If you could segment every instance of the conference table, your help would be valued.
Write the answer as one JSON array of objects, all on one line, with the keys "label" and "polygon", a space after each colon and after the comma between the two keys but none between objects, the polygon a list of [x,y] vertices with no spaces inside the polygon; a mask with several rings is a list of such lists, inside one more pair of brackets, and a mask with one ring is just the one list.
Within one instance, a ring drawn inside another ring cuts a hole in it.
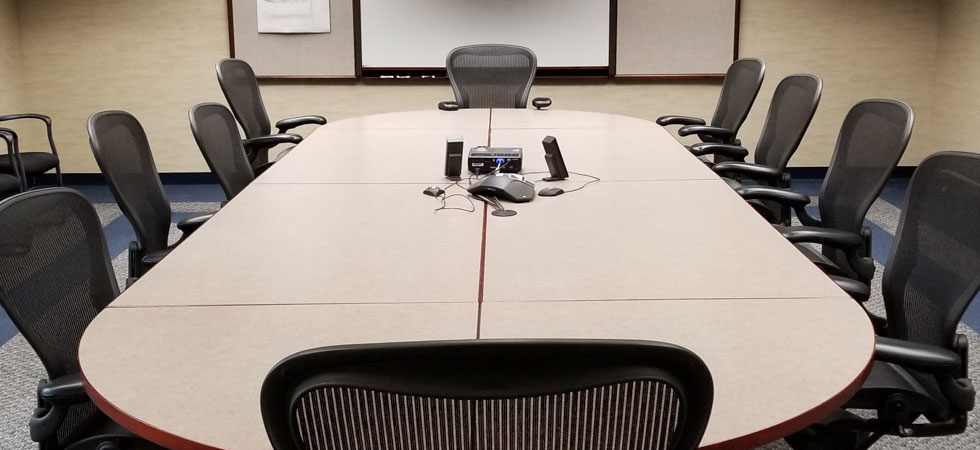
[{"label": "conference table", "polygon": [[[87,390],[100,409],[130,430],[171,449],[270,449],[259,408],[259,390],[266,374],[281,359],[303,350],[333,344],[513,338],[647,339],[677,344],[696,352],[712,371],[714,403],[701,448],[752,448],[801,429],[837,408],[856,391],[870,370],[875,336],[865,312],[767,223],[722,180],[694,157],[667,130],[645,119],[580,111],[495,109],[400,112],[337,121],[319,128],[224,207],[166,258],[122,294],[93,321],[83,336],[78,354]],[[497,217],[482,203],[463,195],[442,201],[421,193],[429,185],[465,195],[466,178],[457,186],[443,177],[446,137],[464,138],[464,149],[479,145],[524,148],[523,171],[538,187],[556,186],[572,192],[507,206],[518,213],[510,217]],[[566,181],[549,182],[541,141],[546,135],[556,136],[571,175]]]}]

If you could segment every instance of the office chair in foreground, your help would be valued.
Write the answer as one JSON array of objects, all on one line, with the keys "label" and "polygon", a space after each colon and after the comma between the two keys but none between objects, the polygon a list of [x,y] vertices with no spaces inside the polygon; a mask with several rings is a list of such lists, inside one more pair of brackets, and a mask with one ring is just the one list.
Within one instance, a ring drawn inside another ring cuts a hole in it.
[{"label": "office chair in foreground", "polygon": [[[168,245],[172,211],[158,174],[144,130],[136,118],[125,111],[105,111],[92,115],[88,120],[88,131],[93,154],[120,208],[131,224],[136,234],[136,241],[131,242],[129,248],[129,277],[127,284],[144,274],[147,270],[165,257],[177,244]],[[212,214],[191,216],[178,222],[177,227],[182,233],[181,240],[200,227]]]},{"label": "office chair in foreground", "polygon": [[[912,109],[900,100],[862,100],[852,108],[844,119],[835,150],[819,195],[819,219],[813,217],[805,210],[811,197],[791,190],[765,186],[743,186],[735,190],[744,198],[750,200],[767,200],[793,208],[802,226],[778,227],[785,238],[796,244],[809,243],[822,244],[819,252],[805,244],[796,247],[856,298],[867,298],[862,285],[870,284],[875,268],[871,252],[871,230],[864,225],[865,216],[904,153],[912,131],[914,116]],[[852,284],[848,279],[858,280],[860,284]]]},{"label": "office chair in foreground", "polygon": [[[683,126],[678,132],[680,136],[698,135],[702,142],[740,145],[736,135],[748,114],[755,100],[763,82],[765,73],[765,64],[761,59],[751,58],[743,58],[732,63],[726,73],[716,108],[709,124],[702,118],[671,115],[659,117],[656,122],[661,126],[676,125]],[[726,155],[716,154],[713,162],[720,162],[730,160]],[[706,163],[710,164],[709,160],[703,159]]]},{"label": "office chair in foreground", "polygon": [[[243,141],[251,166],[256,168],[269,162],[268,150],[280,144],[296,144],[302,141],[302,136],[286,132],[292,129],[304,125],[322,125],[328,123],[323,116],[311,115],[282,119],[276,123],[277,134],[271,134],[271,122],[265,107],[254,71],[248,63],[242,60],[229,58],[220,60],[216,65],[217,78],[222,91],[234,115],[244,131],[247,139]],[[278,155],[276,159],[285,155],[293,147],[289,147]]]},{"label": "office chair in foreground", "polygon": [[[287,357],[269,372],[261,390],[261,408],[267,432],[275,450],[406,448],[481,449],[489,450],[545,448],[552,450],[580,448],[616,448],[632,450],[687,450],[697,448],[706,427],[713,399],[712,379],[706,365],[694,353],[674,345],[643,341],[557,340],[472,340],[335,346],[310,350]],[[633,404],[629,411],[612,413],[613,405]],[[594,420],[601,426],[582,426]],[[338,443],[338,436],[351,437]]]},{"label": "office chair in foreground", "polygon": [[878,334],[872,371],[860,390],[843,408],[877,410],[875,419],[866,419],[842,410],[804,431],[786,439],[797,449],[866,449],[884,435],[907,437],[933,436],[963,433],[967,424],[967,412],[974,408],[975,391],[968,374],[968,342],[966,337],[956,333],[957,325],[980,288],[980,154],[959,152],[944,152],[931,155],[919,165],[910,183],[895,238],[883,276],[881,290],[886,312],[886,318],[872,317]]},{"label": "office chair in foreground", "polygon": [[[744,178],[754,179],[759,184],[781,188],[789,188],[791,184],[790,176],[785,170],[790,159],[798,148],[819,104],[822,90],[822,81],[818,76],[810,74],[790,75],[779,82],[774,92],[762,131],[754,152],[754,164],[743,162],[749,151],[740,145],[713,143],[698,143],[690,147],[691,152],[697,156],[712,155],[722,155],[732,160],[713,165],[712,169],[721,176],[733,188],[738,188]],[[748,200],[752,205],[772,223],[790,224],[791,214],[787,206],[764,200]]]},{"label": "office chair in foreground", "polygon": [[30,437],[44,450],[118,450],[159,448],[134,436],[102,414],[91,402],[85,391],[78,363],[78,347],[83,332],[88,325],[119,293],[99,218],[94,208],[82,194],[67,188],[44,188],[16,195],[0,202],[0,304],[43,363],[49,379],[40,381],[37,391],[38,405],[29,421]]},{"label": "office chair in foreground", "polygon": [[[439,102],[439,109],[450,111],[462,108],[525,108],[537,68],[536,55],[529,48],[513,45],[491,44],[480,44],[459,47],[451,50],[447,57],[446,67],[456,100]],[[532,105],[539,110],[551,106],[551,99],[546,97],[537,97],[532,100]]]},{"label": "office chair in foreground", "polygon": [[223,105],[216,103],[201,103],[189,109],[190,127],[197,143],[211,171],[217,177],[228,201],[233,198],[259,175],[274,163],[268,163],[253,171],[247,159],[240,135],[232,113]]},{"label": "office chair in foreground", "polygon": [[53,137],[51,118],[41,114],[12,114],[0,116],[0,122],[4,122],[16,120],[36,120],[44,123],[50,152],[36,151],[19,152],[19,161],[8,155],[0,155],[0,172],[17,176],[18,174],[23,177],[25,191],[28,187],[28,181],[53,169],[56,175],[56,182],[58,186],[63,186],[62,173],[60,167],[60,160]]}]

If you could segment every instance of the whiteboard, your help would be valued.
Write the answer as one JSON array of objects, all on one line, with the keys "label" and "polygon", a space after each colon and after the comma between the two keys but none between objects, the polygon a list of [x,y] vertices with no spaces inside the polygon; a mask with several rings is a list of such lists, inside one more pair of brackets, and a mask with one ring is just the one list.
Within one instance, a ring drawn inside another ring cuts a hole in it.
[{"label": "whiteboard", "polygon": [[448,52],[457,46],[485,43],[522,45],[533,50],[538,57],[538,67],[605,67],[609,65],[609,50],[610,0],[361,0],[361,30],[362,66],[366,68],[444,68]]}]

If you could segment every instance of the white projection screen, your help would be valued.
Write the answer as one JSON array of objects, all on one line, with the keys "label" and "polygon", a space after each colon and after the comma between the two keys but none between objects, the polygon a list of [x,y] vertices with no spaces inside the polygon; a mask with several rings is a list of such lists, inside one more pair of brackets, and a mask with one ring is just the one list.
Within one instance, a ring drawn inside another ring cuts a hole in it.
[{"label": "white projection screen", "polygon": [[457,46],[480,43],[497,43],[521,45],[532,49],[538,57],[538,67],[604,67],[609,66],[610,0],[360,0],[361,26],[362,66],[366,68],[444,68],[447,53]]}]

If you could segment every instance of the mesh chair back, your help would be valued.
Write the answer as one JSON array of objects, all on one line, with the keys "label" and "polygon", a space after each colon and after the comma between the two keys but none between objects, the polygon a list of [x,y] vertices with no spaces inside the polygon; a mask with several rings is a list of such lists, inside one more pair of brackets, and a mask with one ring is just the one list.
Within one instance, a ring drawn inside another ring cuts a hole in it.
[{"label": "mesh chair back", "polygon": [[707,424],[713,396],[712,378],[703,362],[692,352],[674,345],[639,341],[513,341],[475,340],[329,347],[299,353],[282,361],[269,373],[262,388],[261,403],[266,428],[275,449],[397,449],[420,448],[497,450],[597,448],[645,449],[696,449]]},{"label": "mesh chair back", "polygon": [[224,106],[216,103],[205,103],[193,106],[189,112],[190,125],[196,141],[210,169],[214,173],[223,189],[229,201],[254,180],[254,174],[250,166],[243,147],[237,125],[231,112]]},{"label": "mesh chair back", "polygon": [[[824,227],[860,233],[866,213],[883,188],[888,178],[902,156],[907,146],[913,126],[914,116],[912,109],[901,101],[877,99],[859,102],[849,112],[844,120],[833,156],[819,196],[820,219]],[[844,271],[852,272],[844,252],[824,245],[823,254]],[[850,277],[866,278],[856,273],[849,273]]]},{"label": "mesh chair back", "polygon": [[88,131],[94,156],[120,208],[134,228],[138,242],[145,252],[159,251],[167,247],[171,220],[171,209],[156,168],[144,130],[136,118],[125,111],[106,111],[95,114],[88,119]]},{"label": "mesh chair back", "polygon": [[755,100],[763,82],[765,73],[765,64],[762,60],[754,58],[746,58],[737,60],[731,64],[725,76],[718,103],[711,121],[709,125],[730,129],[737,133],[740,127],[746,118]]},{"label": "mesh chair back", "polygon": [[[949,348],[953,342],[957,326],[967,308],[980,289],[980,177],[980,155],[974,153],[945,152],[932,155],[919,165],[910,183],[897,232],[883,276],[882,291],[887,313],[889,337]],[[939,389],[934,376],[913,373],[923,385],[938,393]],[[933,395],[939,400],[945,396]]]},{"label": "mesh chair back", "polygon": [[[82,194],[67,188],[45,188],[13,196],[0,203],[0,304],[40,358],[50,379],[79,372],[78,347],[83,331],[101,310],[119,294],[98,215],[92,206]],[[89,424],[102,417],[90,402],[70,407],[65,421],[57,433],[59,448],[75,440],[75,434],[90,429]]]},{"label": "mesh chair back", "polygon": [[809,125],[820,101],[822,89],[822,81],[818,76],[810,74],[799,74],[786,77],[779,83],[774,93],[762,132],[754,153],[754,159],[756,163],[783,170],[792,156],[798,148]]},{"label": "mesh chair back", "polygon": [[218,82],[231,109],[248,139],[269,135],[271,131],[271,123],[262,99],[258,83],[253,70],[248,63],[241,59],[221,59],[216,66]]},{"label": "mesh chair back", "polygon": [[536,69],[536,56],[529,48],[511,45],[472,45],[454,48],[447,57],[447,70],[459,108],[525,108]]}]

